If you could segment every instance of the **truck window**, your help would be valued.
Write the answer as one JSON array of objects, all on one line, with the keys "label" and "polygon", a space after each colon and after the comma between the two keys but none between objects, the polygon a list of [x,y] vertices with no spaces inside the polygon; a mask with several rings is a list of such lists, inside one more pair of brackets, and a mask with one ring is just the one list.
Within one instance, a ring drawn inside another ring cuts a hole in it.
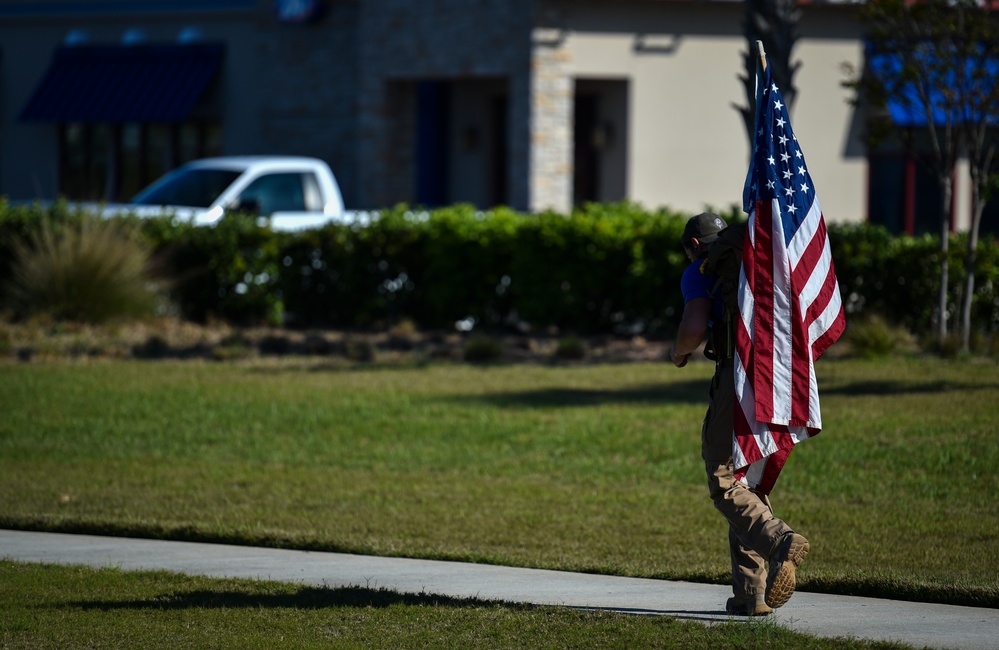
[{"label": "truck window", "polygon": [[312,173],[302,174],[303,185],[305,192],[305,205],[307,211],[322,211],[324,207],[322,197],[322,193],[316,176]]},{"label": "truck window", "polygon": [[208,208],[223,191],[239,177],[240,172],[220,169],[194,168],[181,167],[155,182],[132,199],[132,203],[142,205],[170,205]]},{"label": "truck window", "polygon": [[[240,203],[254,203],[259,206],[260,214],[267,215],[281,211],[307,211],[321,209],[321,200],[318,196],[319,191],[316,179],[309,173],[290,172],[292,173],[275,173],[263,175],[252,181],[240,195],[239,199]],[[319,207],[315,205],[318,201]]]}]

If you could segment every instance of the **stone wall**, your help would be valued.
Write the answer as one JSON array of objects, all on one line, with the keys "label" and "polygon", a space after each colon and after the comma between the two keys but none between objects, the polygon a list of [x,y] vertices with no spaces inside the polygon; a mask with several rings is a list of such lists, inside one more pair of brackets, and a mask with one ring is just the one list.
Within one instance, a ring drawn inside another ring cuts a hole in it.
[{"label": "stone wall", "polygon": [[290,25],[262,20],[259,41],[259,144],[264,151],[318,156],[330,162],[340,180],[346,205],[352,208],[375,208],[415,200],[415,90],[419,80],[465,81],[479,79],[504,79],[509,93],[509,115],[507,170],[509,203],[520,210],[570,209],[572,197],[572,80],[567,72],[568,54],[535,28],[538,0],[342,0],[329,3],[329,12],[317,25]]},{"label": "stone wall", "polygon": [[508,79],[511,97],[511,120],[509,138],[510,202],[521,209],[528,206],[527,180],[529,165],[528,126],[524,111],[527,102],[519,95],[529,92],[530,56],[530,30],[535,0],[438,0],[419,2],[408,0],[361,0],[358,36],[361,66],[359,77],[359,174],[362,179],[362,203],[373,206],[413,200],[412,142],[400,141],[400,123],[404,124],[406,110],[412,116],[412,84],[420,80],[454,80],[488,78]]},{"label": "stone wall", "polygon": [[552,209],[567,213],[572,204],[573,157],[574,83],[567,69],[571,59],[558,40],[550,41],[550,29],[540,27],[534,31],[530,100],[531,165],[530,182],[530,210]]},{"label": "stone wall", "polygon": [[[247,102],[248,106],[259,105],[257,120],[260,130],[256,137],[263,152],[314,156],[328,161],[337,176],[348,208],[357,207],[362,196],[361,179],[357,173],[358,145],[357,89],[359,72],[357,27],[359,10],[357,2],[330,2],[327,14],[316,24],[283,24],[271,19],[261,22],[256,58],[259,64],[256,102]],[[227,101],[241,101],[231,97]]]}]

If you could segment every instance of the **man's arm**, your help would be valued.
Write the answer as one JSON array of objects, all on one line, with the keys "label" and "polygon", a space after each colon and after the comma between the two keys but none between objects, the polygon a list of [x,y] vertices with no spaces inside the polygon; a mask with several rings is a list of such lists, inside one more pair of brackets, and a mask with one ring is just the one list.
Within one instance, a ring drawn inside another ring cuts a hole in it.
[{"label": "man's arm", "polygon": [[690,355],[704,340],[708,330],[711,312],[711,301],[707,298],[694,298],[685,304],[684,310],[675,341],[670,352],[670,358],[676,367],[682,367],[686,365]]}]

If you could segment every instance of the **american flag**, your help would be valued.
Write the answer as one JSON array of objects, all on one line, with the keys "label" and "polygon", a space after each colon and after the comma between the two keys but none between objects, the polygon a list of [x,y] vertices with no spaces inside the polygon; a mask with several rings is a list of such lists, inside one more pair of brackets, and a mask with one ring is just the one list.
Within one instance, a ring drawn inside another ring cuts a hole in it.
[{"label": "american flag", "polygon": [[845,330],[845,317],[821,208],[780,92],[767,68],[760,77],[760,93],[757,101],[756,140],[744,191],[744,209],[749,215],[739,287],[740,317],[736,319],[735,392],[733,459],[736,477],[763,494],[769,494],[794,444],[820,433],[821,418],[814,362]]}]

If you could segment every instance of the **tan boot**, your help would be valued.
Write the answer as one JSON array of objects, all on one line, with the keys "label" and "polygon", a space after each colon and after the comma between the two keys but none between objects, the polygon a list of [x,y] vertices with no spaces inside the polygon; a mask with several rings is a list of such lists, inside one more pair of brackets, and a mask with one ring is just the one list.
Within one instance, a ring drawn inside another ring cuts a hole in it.
[{"label": "tan boot", "polygon": [[749,596],[742,598],[733,597],[728,599],[726,603],[726,611],[729,615],[736,616],[766,616],[774,611],[765,603],[764,594],[758,594],[754,596]]},{"label": "tan boot", "polygon": [[766,605],[775,609],[784,605],[790,598],[794,592],[796,585],[796,569],[804,559],[809,550],[809,542],[802,536],[795,533],[788,533],[781,539],[769,560],[769,566],[765,598]]}]

